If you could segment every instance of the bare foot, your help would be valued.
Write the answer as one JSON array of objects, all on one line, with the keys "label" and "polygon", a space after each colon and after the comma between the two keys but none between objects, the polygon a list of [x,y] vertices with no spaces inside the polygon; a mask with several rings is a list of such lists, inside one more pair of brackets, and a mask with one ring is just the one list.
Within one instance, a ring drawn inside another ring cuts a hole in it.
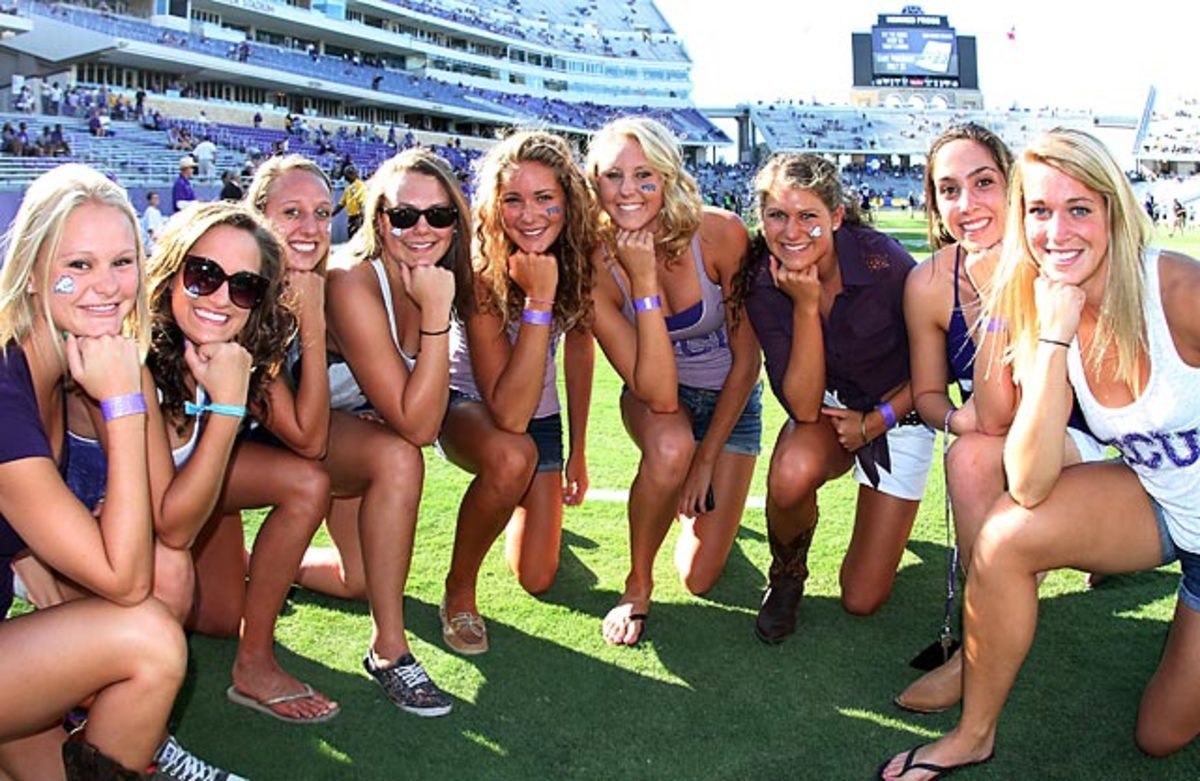
[{"label": "bare foot", "polygon": [[631,646],[637,644],[643,632],[648,615],[649,599],[627,597],[623,596],[620,602],[608,612],[603,621],[602,630],[605,641],[611,644]]},{"label": "bare foot", "polygon": [[949,709],[958,703],[962,698],[963,665],[962,652],[959,648],[947,662],[922,676],[912,683],[894,700],[895,704],[903,709],[919,713],[938,713]]},{"label": "bare foot", "polygon": [[[305,692],[306,685],[283,670],[273,657],[263,661],[247,661],[240,659],[235,661],[232,675],[234,687],[238,693],[261,703]],[[300,721],[318,719],[329,716],[338,710],[338,704],[314,690],[310,696],[303,696],[269,705],[270,710],[281,717]]]}]

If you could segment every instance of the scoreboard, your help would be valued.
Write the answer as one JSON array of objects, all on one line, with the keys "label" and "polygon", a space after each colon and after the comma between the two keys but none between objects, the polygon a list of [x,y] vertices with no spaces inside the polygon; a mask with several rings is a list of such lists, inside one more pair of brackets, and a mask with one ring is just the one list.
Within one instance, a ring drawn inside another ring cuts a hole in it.
[{"label": "scoreboard", "polygon": [[920,7],[908,6],[899,14],[879,14],[869,33],[853,33],[852,38],[854,69],[854,87],[905,87],[951,89],[978,89],[978,82],[974,36],[959,36],[945,15],[925,14]]}]

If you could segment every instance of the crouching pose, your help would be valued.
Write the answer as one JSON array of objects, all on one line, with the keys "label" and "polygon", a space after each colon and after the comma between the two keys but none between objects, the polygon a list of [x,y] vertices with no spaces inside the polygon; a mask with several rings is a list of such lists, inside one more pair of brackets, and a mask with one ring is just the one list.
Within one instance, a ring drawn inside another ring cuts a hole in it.
[{"label": "crouching pose", "polygon": [[[880,768],[880,778],[921,781],[992,758],[999,715],[1033,640],[1037,616],[1037,572],[1065,566],[1103,573],[1129,572],[1179,558],[1183,571],[1178,601],[1161,662],[1142,696],[1135,733],[1138,746],[1151,755],[1165,755],[1185,747],[1200,731],[1200,680],[1194,660],[1200,651],[1200,502],[1195,487],[1200,471],[1200,400],[1192,390],[1200,386],[1200,264],[1187,257],[1146,247],[1150,228],[1121,169],[1101,143],[1083,132],[1059,129],[1035,140],[1017,161],[1011,183],[1006,244],[986,314],[1009,324],[1003,350],[978,356],[1010,365],[1023,394],[1003,451],[1009,491],[992,507],[976,540],[965,595],[965,665],[962,715],[957,727],[937,742],[901,753]],[[1121,451],[1122,460],[1064,467],[1064,442],[1073,389],[1092,432]]]},{"label": "crouching pose", "polygon": [[777,643],[793,632],[808,570],[807,557],[818,520],[817,489],[854,466],[859,489],[853,535],[841,569],[842,605],[858,616],[875,612],[888,597],[923,491],[931,460],[934,432],[916,417],[909,386],[909,357],[902,310],[903,285],[914,261],[898,242],[862,224],[855,205],[844,197],[835,165],[815,155],[780,154],[770,159],[755,180],[763,231],[748,257],[737,287],[762,346],[771,387],[790,416],[776,442],[768,475],[767,524],[772,557],[768,587],[756,620],[756,633],[763,642]]}]

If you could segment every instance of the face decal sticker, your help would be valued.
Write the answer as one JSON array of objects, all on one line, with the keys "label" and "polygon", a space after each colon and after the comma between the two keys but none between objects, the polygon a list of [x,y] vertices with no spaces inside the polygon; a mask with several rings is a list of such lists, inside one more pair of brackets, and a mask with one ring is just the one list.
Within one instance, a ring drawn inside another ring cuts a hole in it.
[{"label": "face decal sticker", "polygon": [[62,295],[70,295],[75,293],[76,288],[74,278],[67,275],[62,275],[55,282],[52,289],[54,293]]}]

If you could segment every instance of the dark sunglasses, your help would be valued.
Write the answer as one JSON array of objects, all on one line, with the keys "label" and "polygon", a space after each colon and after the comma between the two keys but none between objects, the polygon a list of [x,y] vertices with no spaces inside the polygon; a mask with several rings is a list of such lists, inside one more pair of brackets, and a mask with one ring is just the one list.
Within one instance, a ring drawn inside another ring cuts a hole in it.
[{"label": "dark sunglasses", "polygon": [[184,258],[183,275],[183,283],[186,290],[194,296],[206,296],[216,292],[227,280],[229,285],[228,294],[232,303],[242,309],[253,309],[264,299],[270,282],[266,277],[247,271],[241,271],[229,276],[216,261],[201,256],[189,255]]},{"label": "dark sunglasses", "polygon": [[383,209],[393,227],[399,229],[409,229],[415,226],[423,215],[429,227],[436,229],[445,229],[454,225],[458,217],[458,210],[452,206],[435,206],[420,210],[410,206],[403,206],[392,209]]}]

